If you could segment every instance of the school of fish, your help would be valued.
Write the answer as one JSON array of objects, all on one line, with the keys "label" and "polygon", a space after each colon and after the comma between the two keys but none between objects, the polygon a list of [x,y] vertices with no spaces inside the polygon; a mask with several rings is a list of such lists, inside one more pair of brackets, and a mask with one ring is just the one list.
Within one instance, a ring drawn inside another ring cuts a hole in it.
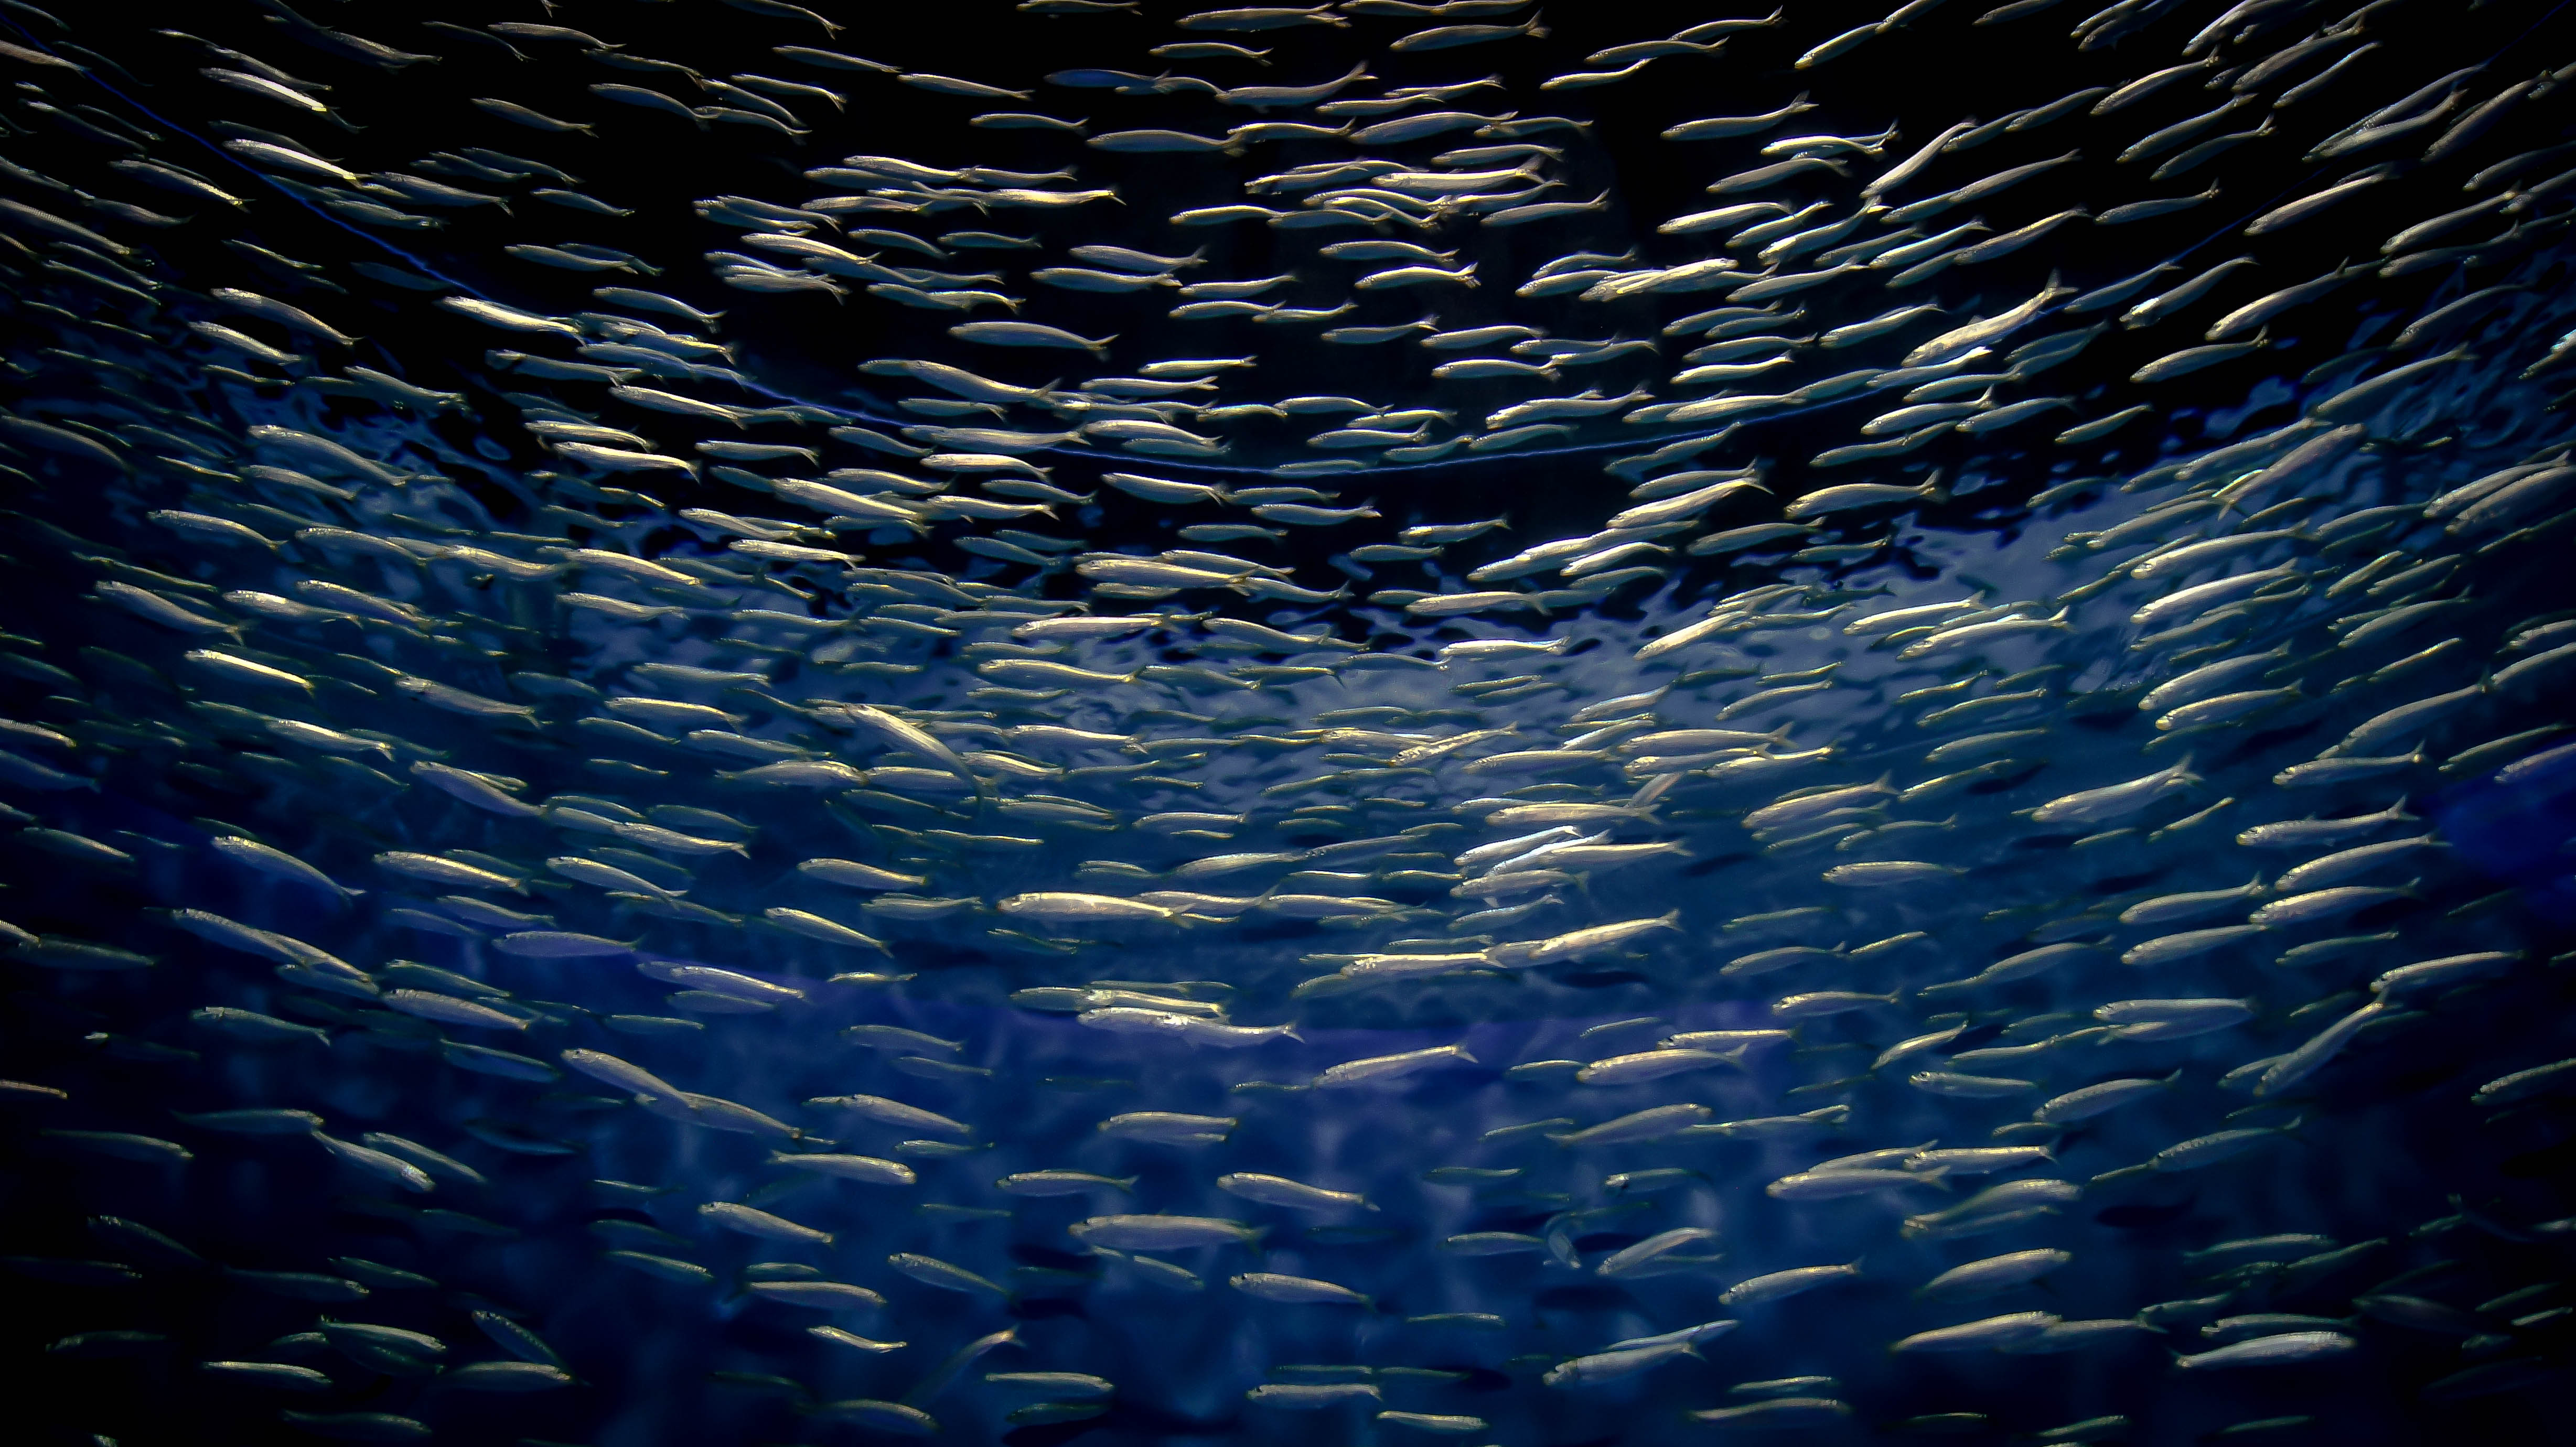
[{"label": "school of fish", "polygon": [[2538,0],[1956,0],[1709,8],[1399,0],[1197,11],[1156,0],[983,0],[954,12],[783,0],[515,0],[488,8],[0,2],[0,507],[0,975],[0,1341],[29,1443],[648,1443],[869,1441],[1595,1444],[1755,1440],[2263,1444],[2576,1440],[2576,592],[2559,571],[2576,531],[2576,21]]}]

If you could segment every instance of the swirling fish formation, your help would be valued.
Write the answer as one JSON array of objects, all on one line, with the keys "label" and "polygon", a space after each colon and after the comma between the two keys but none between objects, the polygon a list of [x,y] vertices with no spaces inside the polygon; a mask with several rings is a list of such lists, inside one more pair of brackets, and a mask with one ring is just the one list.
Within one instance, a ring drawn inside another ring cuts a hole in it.
[{"label": "swirling fish formation", "polygon": [[823,0],[544,4],[517,18],[0,0],[7,598],[0,600],[5,1337],[28,1442],[1311,1441],[1550,1444],[1936,1435],[2040,1443],[2565,1440],[2572,1351],[2576,602],[2569,594],[2576,40],[2558,8],[2420,0],[1818,5],[1751,15],[1480,0],[1229,9],[1057,0],[892,16]]}]

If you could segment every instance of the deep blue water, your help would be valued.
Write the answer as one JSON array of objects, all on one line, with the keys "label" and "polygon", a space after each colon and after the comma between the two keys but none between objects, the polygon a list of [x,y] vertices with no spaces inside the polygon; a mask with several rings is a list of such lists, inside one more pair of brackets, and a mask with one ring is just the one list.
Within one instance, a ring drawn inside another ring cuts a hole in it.
[{"label": "deep blue water", "polygon": [[[0,1011],[0,1355],[29,1441],[844,1442],[1458,1441],[1526,1447],[1713,1439],[2381,1443],[2566,1440],[2573,1063],[2569,1017],[2576,749],[2570,742],[2568,24],[2543,4],[1909,6],[1901,16],[1819,4],[1583,84],[1722,14],[1664,3],[1544,14],[1546,32],[1389,50],[1408,31],[1529,21],[1536,7],[1281,25],[1036,4],[815,17],[773,4],[563,4],[513,18],[258,5],[6,12],[6,592],[0,598],[7,1009]],[[1120,151],[995,114],[1214,138],[1246,122],[1356,128],[1452,107],[1481,116],[1413,140],[1253,133],[1212,154]],[[1208,284],[1282,277],[1247,302],[1333,316],[1194,316]],[[1219,88],[1321,82],[1367,62],[1343,90],[1260,109]],[[1100,344],[995,346],[972,327],[1010,319]],[[1664,139],[1686,121],[1787,110],[1724,139]],[[1442,363],[1547,357],[1554,374],[1433,375]],[[1474,194],[1587,207],[1480,221]],[[1481,447],[1554,397],[1561,428]],[[1833,164],[1723,183],[1803,151]]]}]

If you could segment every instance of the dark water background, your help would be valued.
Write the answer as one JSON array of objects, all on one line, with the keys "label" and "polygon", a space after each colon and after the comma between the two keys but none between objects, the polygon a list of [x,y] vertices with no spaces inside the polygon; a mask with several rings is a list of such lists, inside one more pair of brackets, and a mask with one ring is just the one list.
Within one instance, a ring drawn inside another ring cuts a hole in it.
[{"label": "dark water background", "polygon": [[[2470,608],[2437,626],[2469,641],[2450,658],[2388,684],[2324,687],[2436,641],[2321,665],[2305,706],[2190,746],[2208,786],[2159,823],[2234,794],[2236,814],[2174,841],[2076,848],[2012,812],[2173,761],[2133,697],[2154,679],[2112,628],[2011,639],[1992,658],[2006,674],[2061,663],[2046,770],[1957,798],[1958,823],[1909,856],[1968,871],[1933,889],[1833,895],[1816,872],[1838,860],[1765,854],[1732,817],[1777,790],[1677,807],[1662,830],[1692,857],[1608,875],[1554,929],[1681,910],[1682,931],[1638,961],[1293,999],[1304,957],[1430,934],[1294,921],[1091,934],[1069,955],[1013,948],[971,925],[869,923],[915,977],[891,988],[825,986],[871,964],[785,934],[615,916],[569,889],[510,904],[564,927],[802,985],[812,998],[776,1015],[714,1018],[677,1043],[605,1031],[597,1017],[665,1013],[665,988],[618,961],[513,959],[488,941],[402,930],[384,912],[427,903],[367,861],[383,849],[471,849],[533,863],[565,837],[358,772],[279,757],[190,700],[274,705],[186,673],[172,635],[84,598],[102,544],[133,563],[228,589],[323,575],[477,618],[465,645],[311,628],[296,653],[335,680],[303,715],[570,793],[725,809],[760,828],[748,854],[697,868],[691,899],[738,914],[780,904],[857,916],[792,862],[819,854],[893,863],[906,846],[801,794],[730,793],[669,751],[594,748],[540,701],[540,727],[489,724],[405,702],[350,653],[497,697],[531,671],[608,683],[639,659],[728,667],[723,627],[614,625],[552,609],[551,585],[474,581],[469,568],[281,561],[201,548],[141,518],[187,494],[167,469],[132,478],[33,455],[12,481],[9,716],[88,733],[99,788],[7,798],[136,857],[105,871],[18,842],[0,914],[27,931],[135,948],[152,971],[78,974],[10,964],[0,1074],[68,1092],[57,1104],[0,1106],[0,1254],[129,1261],[83,1225],[108,1214],[148,1223],[210,1262],[254,1271],[361,1258],[434,1276],[434,1289],[375,1291],[350,1317],[434,1333],[456,1360],[494,1356],[467,1314],[501,1308],[541,1331],[580,1385],[527,1397],[449,1389],[320,1354],[340,1385],[305,1400],[207,1381],[193,1363],[265,1356],[315,1304],[133,1259],[141,1279],[117,1288],[8,1277],[0,1367],[28,1441],[273,1443],[295,1410],[406,1413],[445,1441],[820,1442],[868,1435],[797,1411],[803,1402],[902,1398],[953,1348],[1017,1321],[1021,1336],[927,1403],[947,1437],[1042,1442],[1405,1440],[1403,1429],[1333,1408],[1321,1415],[1246,1404],[1282,1363],[1444,1368],[1455,1381],[1384,1378],[1385,1407],[1488,1419],[1475,1441],[1568,1447],[1708,1434],[1678,1417],[1749,1381],[1823,1374],[1858,1414],[1823,1440],[1950,1430],[1994,1442],[2110,1413],[2135,1441],[2189,1442],[2232,1422],[2314,1420],[2252,1439],[2357,1442],[2568,1441],[2564,1326],[2512,1334],[2534,1385],[2465,1397],[2425,1392],[2467,1365],[2453,1337],[2366,1323],[2331,1363],[2179,1377],[2148,1336],[2067,1356],[1889,1355],[1929,1317],[1908,1284],[1991,1251],[2055,1245],[2075,1253],[2042,1291],[1991,1308],[2073,1320],[2204,1294],[2180,1253],[2242,1235],[2308,1232],[2387,1247],[2345,1273],[2230,1308],[2340,1315],[2376,1282],[2466,1307],[2566,1274],[2570,1118],[2549,1101],[2491,1122],[2465,1103],[2479,1082],[2570,1054],[2567,856],[2576,794],[2422,771],[2332,790],[2274,791],[2265,781],[2385,706],[2468,683],[2516,621],[2567,608],[2563,530],[2472,558]],[[1078,153],[1086,185],[1116,183],[1125,204],[953,222],[1161,249],[1153,217],[1234,199],[1231,163],[1081,152],[1060,137],[966,128],[978,105],[853,76],[849,111],[801,148],[742,128],[707,136],[580,97],[597,80],[646,82],[558,49],[523,64],[455,53],[387,77],[289,44],[253,7],[125,7],[70,34],[149,84],[41,79],[160,131],[164,153],[244,194],[259,185],[206,144],[198,61],[153,27],[203,33],[328,81],[367,128],[344,142],[353,170],[467,144],[544,158],[638,208],[622,220],[522,204],[447,213],[444,229],[388,240],[272,193],[231,233],[301,259],[397,261],[462,289],[551,317],[592,308],[589,287],[637,284],[727,311],[722,335],[771,397],[912,422],[856,363],[935,356],[1033,385],[1086,364],[1076,353],[959,355],[944,320],[864,299],[756,297],[717,286],[692,253],[733,243],[684,200],[729,192],[791,202],[843,150],[1044,171]],[[1915,989],[2029,947],[2035,931],[2106,897],[2223,888],[2299,857],[2233,850],[2234,829],[2403,795],[2453,848],[2426,866],[2421,896],[2357,918],[2385,947],[2308,971],[2225,952],[2167,968],[2150,985],[2110,963],[1991,990],[1958,1048],[2002,1042],[2013,1020],[2137,995],[2256,996],[2264,1013],[2248,1030],[2118,1049],[2051,1082],[2184,1070],[2183,1083],[2146,1104],[2086,1124],[2058,1154],[2071,1180],[2149,1157],[2251,1102],[2214,1082],[2243,1061],[2291,1048],[2340,1012],[2291,1014],[2412,959],[2518,949],[2527,962],[2312,1077],[2291,1139],[2248,1162],[2104,1188],[2045,1222],[1965,1242],[1904,1242],[1872,1199],[1815,1206],[1768,1200],[1758,1188],[1822,1156],[1937,1139],[1978,1144],[2027,1102],[1953,1102],[1895,1080],[1804,1098],[1791,1092],[1862,1073],[1872,1052],[1923,1027],[1874,1014],[1805,1026],[1797,1054],[1675,1082],[1598,1091],[1504,1079],[1520,1063],[1646,1049],[1657,1034],[1768,1024],[1769,987]],[[1541,667],[1562,690],[1535,702],[1481,705],[1414,670],[1222,697],[1076,699],[1008,717],[1187,734],[1199,713],[1246,733],[1376,703],[1541,735],[1581,706],[1672,679],[1635,646],[1775,573],[1895,604],[2050,597],[2092,580],[2056,542],[2144,505],[2117,480],[2292,419],[2338,359],[2468,289],[2510,279],[2529,289],[2462,336],[2481,358],[2410,398],[2393,436],[2319,485],[2341,512],[2418,502],[2566,437],[2563,374],[2517,379],[2570,324],[2563,231],[2539,230],[2467,268],[2357,284],[2273,328],[2272,350],[2148,392],[2120,379],[2184,341],[2114,328],[2054,378],[2094,417],[2149,397],[2149,422],[2083,449],[1951,437],[1868,474],[1908,482],[1941,469],[1944,501],[1839,520],[1834,541],[1889,537],[1884,559],[1840,569],[1679,557],[1671,584],[1618,595],[1567,620],[1524,615],[1473,631],[1495,637],[1552,627],[1586,640]],[[2077,52],[2049,11],[2029,38],[1964,25],[1880,38],[1808,77],[1788,64],[1873,12],[1836,5],[1732,41],[1724,65],[1658,61],[1640,82],[1551,96],[1536,85],[1593,49],[1711,18],[1696,6],[1555,7],[1545,41],[1412,57],[1375,54],[1385,84],[1501,74],[1505,86],[1459,102],[1593,118],[1567,150],[1562,197],[1613,196],[1606,212],[1477,241],[1488,283],[1442,295],[1444,327],[1528,320],[1569,336],[1650,335],[1671,313],[1510,295],[1540,261],[1579,248],[1674,264],[1713,250],[1655,220],[1709,204],[1699,191],[1753,143],[1674,147],[1662,128],[1693,116],[1764,111],[1812,88],[1819,133],[1900,126],[1899,156],[1961,114],[1991,116],[2170,63],[2193,5],[2123,46]],[[496,376],[479,362],[516,342],[338,269],[349,297],[275,291],[367,339],[346,357],[470,399],[428,420],[303,389],[128,383],[40,349],[63,328],[28,305],[50,283],[20,257],[9,322],[11,408],[26,417],[114,418],[119,396],[175,407],[234,437],[277,422],[448,478],[361,513],[390,534],[424,515],[521,553],[544,537],[651,556],[712,551],[655,509],[583,500],[608,526],[570,525],[544,505],[580,495],[503,394],[591,395]],[[360,1002],[287,987],[150,911],[212,909],[367,966],[411,958],[589,1013],[528,1031],[523,1049],[614,1051],[678,1082],[883,1155],[901,1135],[797,1103],[849,1091],[895,1096],[974,1122],[991,1149],[937,1160],[910,1193],[833,1183],[781,1189],[770,1142],[679,1127],[578,1078],[538,1085],[457,1069],[429,1035]],[[2085,157],[1983,209],[1997,230],[2222,178],[2213,205],[2119,230],[2073,231],[1925,291],[1961,319],[2016,304],[2054,273],[2085,289],[2172,260],[2178,280],[2233,254],[2244,221],[2353,167],[2241,150],[2190,183],[2146,189],[2115,144],[2066,123],[1974,151],[1944,185],[2081,146]],[[1069,65],[1160,69],[1124,17],[1045,20],[994,5],[854,17],[840,39],[712,5],[569,4],[554,19],[714,73],[769,65],[776,43],[824,44],[924,70],[1035,87]],[[1336,581],[1329,557],[1403,526],[1502,515],[1510,531],[1366,585],[1456,590],[1468,570],[1624,506],[1602,461],[1645,449],[1617,423],[1593,423],[1562,451],[1505,455],[1318,481],[1386,516],[1257,555],[1315,588]],[[1258,387],[1222,399],[1344,393],[1468,416],[1530,395],[1509,385],[1433,385],[1419,349],[1279,341],[1272,328],[1159,320],[1154,308],[1049,291],[1031,308],[1117,357],[1259,354]],[[1938,773],[1897,694],[1933,678],[1827,626],[1778,629],[1726,647],[1715,706],[1746,690],[1733,680],[1845,661],[1835,692],[1770,716],[1835,743],[1834,780]],[[1585,1262],[1669,1225],[1717,1227],[1728,1262],[1713,1272],[1605,1282],[1531,1255],[1463,1260],[1435,1248],[1464,1231],[1541,1231],[1562,1192],[1584,1205],[1601,1175],[1683,1163],[1710,1183],[1588,1226]],[[1019,1170],[1139,1175],[1131,1208],[1258,1219],[1274,1225],[1260,1260],[1232,1247],[1180,1257],[1211,1279],[1171,1294],[1082,1252],[1061,1230],[1101,1206],[989,1189]],[[2482,62],[2498,80],[2569,58],[2556,8],[2403,4],[2373,23],[2386,69],[2312,105],[2359,111]],[[1012,990],[1093,980],[1220,980],[1237,1020],[1297,1021],[1303,1040],[1199,1053],[1008,1003]],[[491,1179],[409,1196],[338,1167],[306,1141],[191,1134],[170,1112],[286,1104],[324,1114],[335,1135],[391,1130],[467,1160]],[[2457,204],[2460,168],[2425,168],[2275,239],[2221,308],[2375,253],[2403,225]],[[1485,1132],[1559,1114],[1585,1121],[1691,1098],[1726,1120],[1850,1100],[1843,1131],[1810,1140],[1665,1143],[1569,1153],[1533,1135],[1485,1143]],[[1102,857],[1166,868],[1205,850],[1183,841],[1057,831],[1040,850],[944,858],[939,893],[1075,888]],[[1727,921],[1824,902],[1841,916],[1775,942],[1855,945],[1916,929],[1933,938],[1864,981],[1734,980],[1714,966],[1774,938]],[[850,1324],[912,1346],[863,1357],[813,1338],[809,1313],[743,1298],[742,1265],[787,1259],[884,1291],[882,1315]],[[1700,460],[1768,464],[1778,497],[1859,477],[1804,461],[1856,438],[1861,398],[1752,422]],[[970,710],[979,679],[945,644],[900,655],[923,666],[903,680],[798,662],[773,681],[794,697]],[[1739,1314],[1746,1324],[1684,1364],[1579,1392],[1540,1388],[1554,1360],[1630,1337]],[[1374,1240],[1247,1208],[1207,1185],[1222,1170],[1265,1170],[1367,1190]],[[1304,261],[1308,242],[1247,225],[1184,234],[1210,247],[1196,276],[1311,274],[1283,296],[1332,305],[1338,275]],[[1090,1371],[1120,1383],[1110,1414],[1013,1429],[983,1371]],[[1230,428],[1238,471],[1055,449],[1054,482],[1081,492],[1114,467],[1244,484],[1302,450],[1286,429]],[[1340,1061],[1462,1042],[1480,1064],[1357,1095],[1244,1092]],[[209,820],[250,828],[368,895],[344,913],[205,849]],[[716,1286],[673,1285],[601,1264],[599,1220],[651,1221],[686,1238]],[[1150,551],[1194,519],[1104,490],[1050,530],[1105,550]],[[87,354],[152,370],[187,343],[157,316],[84,294]],[[1029,108],[1194,131],[1242,118],[1200,101],[1043,89]],[[865,537],[871,562],[1076,597],[1067,573],[1022,584],[1022,570],[931,542]],[[1377,651],[1426,654],[1458,635],[1365,600],[1293,610]],[[269,291],[208,223],[148,234],[161,275]],[[858,1022],[931,1032],[990,1078],[934,1082],[840,1036]],[[1231,812],[1311,763],[1182,762],[1197,788],[1155,805]],[[1181,1152],[1098,1138],[1117,1111],[1233,1115],[1222,1148]],[[1856,1285],[1726,1314],[1723,1285],[1767,1270],[1861,1259]],[[668,274],[590,279],[511,265],[512,240],[612,245]],[[699,1201],[749,1200],[840,1235],[825,1249],[782,1247],[707,1228]],[[328,1023],[333,1042],[244,1048],[191,1025],[209,1003]],[[1360,51],[1349,32],[1271,31],[1263,83],[1338,74]],[[2563,682],[2481,703],[2446,751],[2565,719]],[[1358,1285],[1367,1312],[1257,1302],[1222,1278],[1260,1268]],[[598,115],[608,140],[542,137],[478,115],[461,97],[499,94],[557,115]],[[891,1252],[954,1261],[1016,1288],[1009,1303],[924,1288],[883,1268]],[[100,1158],[44,1129],[140,1132],[195,1152],[184,1168]],[[2331,648],[2328,613],[2257,621],[2245,650]],[[0,145],[11,160],[86,177],[96,159],[58,131]],[[1526,1166],[1529,1197],[1424,1184],[1436,1165]],[[1127,668],[1200,656],[1186,636],[1089,651],[1086,666]],[[1280,848],[1386,831],[1290,822],[1221,847]],[[701,481],[642,486],[673,509],[770,501]],[[2562,97],[2468,165],[2565,134]],[[399,15],[334,15],[412,49],[449,49]],[[47,1350],[84,1331],[150,1331],[168,1340],[129,1351]],[[1479,792],[1473,777],[1406,785],[1427,820]],[[2206,106],[2178,87],[2128,115],[2131,134]],[[684,453],[688,426],[651,413],[603,418]],[[1818,330],[1892,305],[1875,294],[1813,307]],[[1013,1206],[1011,1221],[944,1220],[915,1205]],[[1405,1321],[1434,1312],[1497,1312],[1503,1331]],[[1670,359],[1583,374],[1613,396]],[[1347,324],[1418,313],[1408,296],[1367,299]],[[2103,488],[2033,511],[2047,487],[2099,473]],[[1595,1025],[1657,1017],[1660,1028],[1581,1039]],[[2464,547],[2424,527],[2386,546]]]}]

